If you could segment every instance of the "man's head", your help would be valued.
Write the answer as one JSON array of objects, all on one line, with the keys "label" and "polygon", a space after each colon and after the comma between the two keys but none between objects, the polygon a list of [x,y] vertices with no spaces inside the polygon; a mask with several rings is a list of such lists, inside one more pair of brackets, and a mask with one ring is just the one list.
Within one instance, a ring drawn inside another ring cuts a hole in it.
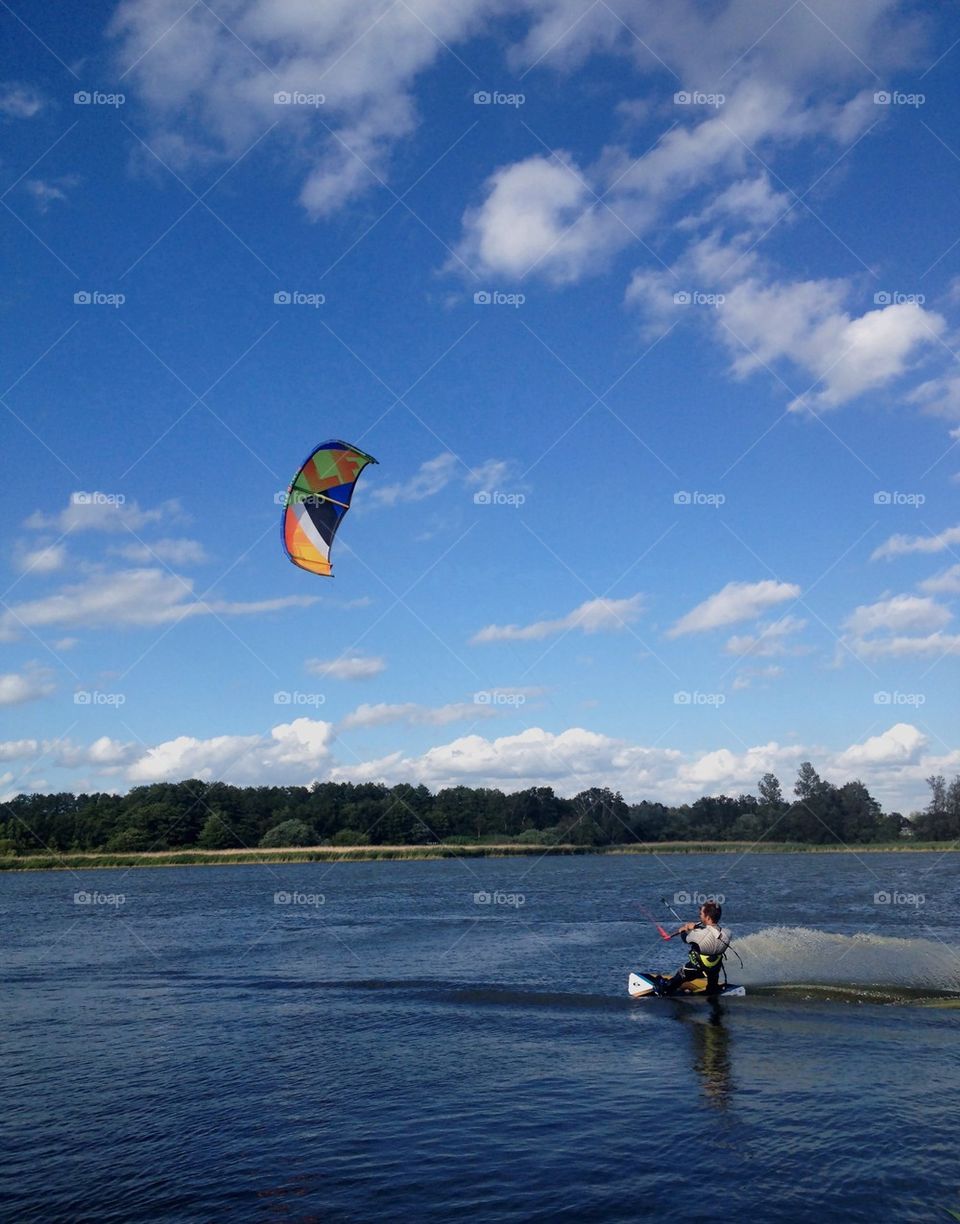
[{"label": "man's head", "polygon": [[700,913],[700,917],[703,922],[710,924],[715,924],[719,923],[722,912],[721,906],[717,903],[713,901],[707,901],[701,906]]}]

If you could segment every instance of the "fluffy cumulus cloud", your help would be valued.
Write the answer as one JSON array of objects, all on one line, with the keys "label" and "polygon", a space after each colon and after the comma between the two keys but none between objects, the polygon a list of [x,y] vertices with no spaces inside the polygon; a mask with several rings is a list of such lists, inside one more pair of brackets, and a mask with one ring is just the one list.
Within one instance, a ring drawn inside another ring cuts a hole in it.
[{"label": "fluffy cumulus cloud", "polygon": [[145,750],[125,771],[130,783],[142,783],[195,777],[205,781],[221,779],[237,783],[304,782],[322,774],[329,765],[333,735],[333,724],[301,717],[290,723],[276,726],[266,735],[226,735],[203,739],[181,736]]},{"label": "fluffy cumulus cloud", "polygon": [[540,640],[573,630],[589,634],[607,631],[623,631],[641,615],[643,596],[639,595],[622,599],[599,598],[586,601],[564,616],[554,619],[539,620],[526,625],[490,625],[480,630],[470,639],[472,644],[482,644],[501,641],[523,641]]},{"label": "fluffy cumulus cloud", "polygon": [[858,636],[876,632],[918,632],[940,630],[951,620],[951,613],[932,598],[901,594],[871,604],[858,606],[848,618],[845,627]]},{"label": "fluffy cumulus cloud", "polygon": [[[300,201],[312,217],[325,217],[388,177],[391,147],[416,129],[418,118],[413,92],[418,77],[451,47],[479,28],[484,13],[498,6],[490,0],[469,0],[453,5],[440,0],[413,0],[400,4],[384,0],[328,0],[322,6],[295,0],[229,0],[215,13],[203,4],[185,8],[178,0],[124,0],[112,25],[121,65],[153,121],[149,141],[163,159],[178,163],[218,155],[236,159],[276,123],[301,167]],[[318,104],[297,102],[297,94],[324,97]]]},{"label": "fluffy cumulus cloud", "polygon": [[932,597],[901,594],[866,605],[858,606],[844,622],[842,644],[846,649],[864,659],[900,658],[912,656],[937,658],[960,653],[960,635],[943,631],[952,619],[952,613]]},{"label": "fluffy cumulus cloud", "polygon": [[361,707],[349,727],[303,717],[257,734],[199,737],[183,735],[152,745],[120,741],[104,735],[88,743],[25,739],[0,742],[0,762],[23,762],[18,784],[22,789],[36,763],[82,773],[84,788],[115,789],[146,783],[194,777],[243,785],[306,785],[315,780],[405,782],[423,783],[434,790],[459,784],[497,787],[508,792],[544,784],[566,797],[593,786],[609,786],[630,801],[689,802],[704,794],[756,793],[757,780],[768,771],[780,777],[786,794],[802,760],[819,762],[821,775],[838,785],[858,776],[886,806],[909,810],[922,802],[927,775],[960,771],[960,748],[931,752],[927,736],[911,724],[897,723],[882,733],[834,751],[821,745],[766,743],[732,749],[724,745],[684,751],[661,744],[650,746],[576,727],[556,732],[537,726],[491,739],[473,732],[410,754],[400,749],[363,761],[349,745],[350,734],[371,725],[443,725],[447,715],[433,719],[398,707]]},{"label": "fluffy cumulus cloud", "polygon": [[0,641],[14,640],[27,631],[53,628],[110,628],[151,627],[174,623],[186,617],[215,614],[219,616],[252,615],[311,605],[317,599],[313,596],[295,596],[248,602],[198,599],[194,594],[192,581],[164,570],[143,568],[93,576],[80,583],[69,584],[53,595],[12,605],[0,615]]},{"label": "fluffy cumulus cloud", "polygon": [[836,758],[836,765],[842,769],[857,770],[872,767],[897,766],[916,762],[928,738],[912,724],[898,723],[883,733],[851,746]]},{"label": "fluffy cumulus cloud", "polygon": [[759,616],[770,608],[786,601],[800,598],[800,589],[798,585],[772,580],[763,580],[753,583],[732,581],[719,591],[696,606],[677,621],[668,632],[668,636],[676,637],[691,633],[702,632]]},{"label": "fluffy cumulus cloud", "polygon": [[823,281],[761,283],[752,277],[726,291],[722,314],[722,334],[734,354],[733,369],[740,376],[785,362],[799,369],[805,383],[790,406],[794,410],[835,408],[904,374],[924,347],[934,344],[946,327],[944,318],[916,303],[894,303],[854,316],[842,307],[848,291],[845,282]]},{"label": "fluffy cumulus cloud", "polygon": [[464,219],[464,233],[457,252],[457,259],[477,273],[520,279],[537,268],[558,285],[580,279],[587,266],[596,269],[598,258],[624,243],[630,232],[611,211],[596,203],[597,194],[584,180],[583,173],[568,154],[558,153],[551,157],[537,154],[494,172],[485,184],[483,202],[468,209]]},{"label": "fluffy cumulus cloud", "polygon": [[0,673],[0,707],[23,704],[50,695],[55,690],[50,671],[44,668],[31,668],[22,673]]}]

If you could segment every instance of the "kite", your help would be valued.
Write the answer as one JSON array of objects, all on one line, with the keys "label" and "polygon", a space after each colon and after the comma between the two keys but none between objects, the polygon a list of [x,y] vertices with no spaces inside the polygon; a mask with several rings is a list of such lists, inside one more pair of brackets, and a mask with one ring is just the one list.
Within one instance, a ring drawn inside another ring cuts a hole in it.
[{"label": "kite", "polygon": [[281,530],[284,549],[292,563],[314,574],[332,576],[330,553],[337,530],[350,505],[354,488],[361,472],[369,464],[378,462],[372,456],[341,440],[330,440],[316,447],[299,469],[287,489],[282,517]]}]

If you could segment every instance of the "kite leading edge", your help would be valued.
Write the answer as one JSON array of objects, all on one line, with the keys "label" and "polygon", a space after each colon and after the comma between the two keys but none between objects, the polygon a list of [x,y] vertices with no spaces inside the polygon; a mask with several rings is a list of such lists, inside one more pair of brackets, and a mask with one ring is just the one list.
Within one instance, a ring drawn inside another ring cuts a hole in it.
[{"label": "kite leading edge", "polygon": [[370,463],[376,464],[377,460],[343,440],[330,440],[317,446],[298,470],[288,487],[282,517],[281,532],[284,549],[292,563],[314,574],[332,576],[330,553],[336,532],[349,507],[355,486],[361,472]]}]

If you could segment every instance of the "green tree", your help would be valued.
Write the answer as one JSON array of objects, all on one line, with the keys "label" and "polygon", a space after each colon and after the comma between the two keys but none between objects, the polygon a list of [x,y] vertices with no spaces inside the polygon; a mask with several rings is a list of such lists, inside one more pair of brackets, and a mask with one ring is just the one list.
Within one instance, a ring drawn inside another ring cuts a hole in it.
[{"label": "green tree", "polygon": [[308,846],[315,844],[315,837],[312,831],[303,821],[295,820],[287,820],[268,829],[261,839],[259,844],[263,848],[279,848]]}]

